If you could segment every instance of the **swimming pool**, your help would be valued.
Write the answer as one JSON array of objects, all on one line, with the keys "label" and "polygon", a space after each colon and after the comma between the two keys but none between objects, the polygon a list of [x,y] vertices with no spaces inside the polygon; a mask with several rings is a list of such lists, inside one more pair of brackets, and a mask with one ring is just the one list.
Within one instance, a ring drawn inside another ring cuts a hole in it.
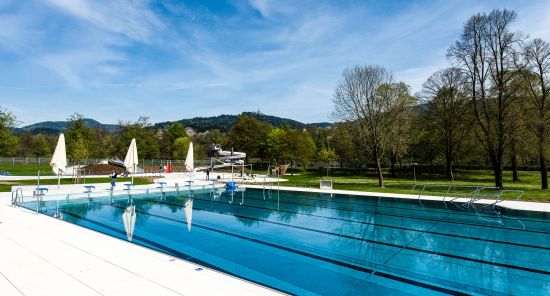
[{"label": "swimming pool", "polygon": [[[47,201],[39,206],[42,213],[88,228],[252,281],[288,293],[302,295],[359,295],[372,294],[395,295],[481,294],[496,295],[541,295],[550,293],[550,219],[541,215],[483,209],[448,208],[437,202],[419,204],[415,201],[360,196],[253,189],[239,192],[200,190],[189,192],[124,196],[60,201]],[[37,202],[25,202],[20,205],[36,211]]]}]

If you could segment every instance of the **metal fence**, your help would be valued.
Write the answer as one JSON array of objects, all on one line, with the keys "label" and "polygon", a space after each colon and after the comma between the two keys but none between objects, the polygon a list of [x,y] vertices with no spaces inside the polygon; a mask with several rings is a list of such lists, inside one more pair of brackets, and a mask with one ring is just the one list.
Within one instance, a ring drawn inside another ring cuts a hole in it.
[{"label": "metal fence", "polygon": [[[26,166],[48,166],[52,158],[48,157],[0,157],[0,166],[19,166],[21,165]],[[139,166],[154,166],[158,167],[162,165],[166,165],[169,160],[173,166],[184,166],[185,160],[154,159],[139,159]],[[85,165],[96,164],[105,159],[88,159],[79,163],[69,161],[69,165]],[[195,166],[206,166],[210,164],[210,160],[194,160]]]},{"label": "metal fence", "polygon": [[[0,166],[45,166],[49,165],[51,157],[0,157]],[[419,172],[444,171],[445,165],[440,163],[426,164],[419,164],[405,163],[396,165],[396,171],[406,171],[415,169]],[[184,166],[185,160],[155,159],[139,159],[139,167],[158,167],[166,165],[169,160],[172,165],[177,167]],[[328,166],[332,169],[353,170],[359,170],[376,168],[374,164],[362,163],[359,165],[351,166],[335,161],[331,161]],[[487,163],[477,164],[462,164],[458,163],[453,165],[453,169],[457,170],[492,170],[492,165]],[[313,160],[306,165],[307,169],[327,168],[327,163]],[[92,158],[78,163],[69,161],[69,165],[85,165],[96,164],[105,159],[96,159]],[[248,159],[256,168],[264,168],[269,165],[269,161],[262,162],[258,159]],[[539,170],[539,165],[523,165],[516,168],[521,171],[532,171]],[[199,160],[194,161],[196,167],[204,167],[210,165],[210,160],[205,159]],[[303,163],[296,162],[293,169],[299,169],[303,168]],[[386,169],[390,168],[390,163],[382,163],[382,167]],[[511,166],[504,166],[504,170],[512,170]]]}]

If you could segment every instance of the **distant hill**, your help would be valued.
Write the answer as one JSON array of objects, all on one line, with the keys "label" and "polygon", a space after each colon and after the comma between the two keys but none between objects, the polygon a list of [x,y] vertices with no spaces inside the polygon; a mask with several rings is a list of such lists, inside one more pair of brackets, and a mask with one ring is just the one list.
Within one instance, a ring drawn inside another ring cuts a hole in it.
[{"label": "distant hill", "polygon": [[[227,132],[234,124],[239,115],[221,115],[210,117],[197,117],[189,119],[184,119],[177,121],[172,121],[160,122],[153,125],[154,128],[166,129],[175,122],[181,122],[183,126],[192,128],[195,132],[204,132],[213,129],[217,129],[223,132]],[[295,120],[253,112],[243,112],[242,115],[248,115],[270,124],[276,127],[287,125],[293,128],[305,128],[309,126],[322,127],[327,127],[333,124],[326,122],[306,124]],[[34,134],[57,134],[65,131],[68,127],[68,121],[48,121],[41,122],[15,129],[16,134],[28,131]],[[93,119],[85,118],[84,120],[90,127],[103,126],[110,131],[116,131],[119,125],[111,124],[103,124]]]},{"label": "distant hill", "polygon": [[[68,121],[44,121],[46,122],[41,122],[15,129],[15,133],[20,133],[28,131],[34,134],[57,134],[66,131],[68,127]],[[88,118],[84,118],[84,120],[88,126],[93,127],[102,126],[106,128],[107,130],[112,131],[117,130],[118,126],[114,124],[103,124],[93,119]]]},{"label": "distant hill", "polygon": [[[240,115],[225,115],[226,114],[212,117],[197,117],[189,119],[184,119],[177,121],[160,122],[154,125],[155,127],[164,129],[176,122],[180,122],[184,127],[189,127],[198,132],[204,132],[211,129],[217,129],[223,132],[227,132],[234,124]],[[253,112],[243,112],[241,115],[247,115],[268,123],[276,127],[287,125],[293,128],[305,128],[309,126],[322,127],[327,127],[333,125],[329,122],[306,124],[295,120]]]}]

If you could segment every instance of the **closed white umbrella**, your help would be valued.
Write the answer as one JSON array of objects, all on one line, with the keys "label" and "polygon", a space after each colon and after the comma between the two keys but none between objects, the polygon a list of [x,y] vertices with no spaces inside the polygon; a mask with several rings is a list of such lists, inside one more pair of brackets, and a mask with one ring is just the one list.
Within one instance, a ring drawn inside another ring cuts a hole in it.
[{"label": "closed white umbrella", "polygon": [[188,230],[189,232],[191,231],[192,221],[193,202],[193,201],[194,200],[190,199],[185,203],[184,208],[184,213],[185,213]]},{"label": "closed white umbrella", "polygon": [[50,164],[54,173],[58,176],[58,189],[60,186],[60,176],[65,173],[67,165],[66,149],[65,142],[64,134],[62,132],[59,136],[57,145],[54,151]]},{"label": "closed white umbrella", "polygon": [[194,163],[193,148],[193,144],[194,143],[190,142],[188,151],[185,162],[186,169],[189,171],[193,171],[194,169]]},{"label": "closed white umbrella", "polygon": [[134,231],[136,218],[135,205],[130,205],[132,206],[127,207],[124,212],[122,216],[123,221],[128,240],[132,242],[133,233]]},{"label": "closed white umbrella", "polygon": [[138,155],[136,142],[135,138],[132,140],[125,158],[124,160],[124,164],[126,168],[126,170],[132,173],[132,184],[134,183],[133,176],[136,171],[136,168],[138,164]]},{"label": "closed white umbrella", "polygon": [[[186,169],[190,172],[190,182],[192,179],[192,173],[194,169],[194,163],[193,148],[193,144],[194,143],[190,142],[188,152],[186,157],[185,164]],[[190,183],[189,185],[191,185]]]}]

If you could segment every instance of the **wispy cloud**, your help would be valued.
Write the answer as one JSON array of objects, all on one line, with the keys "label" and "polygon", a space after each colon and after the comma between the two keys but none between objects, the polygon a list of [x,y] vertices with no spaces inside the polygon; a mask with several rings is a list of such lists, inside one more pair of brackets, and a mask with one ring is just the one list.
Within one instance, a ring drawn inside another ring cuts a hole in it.
[{"label": "wispy cloud", "polygon": [[[65,117],[76,111],[111,123],[118,119],[131,120],[144,113],[156,121],[260,109],[267,113],[291,117],[307,122],[328,120],[332,107],[331,101],[334,88],[344,68],[358,64],[380,64],[393,71],[397,77],[411,85],[413,92],[419,91],[423,82],[435,71],[447,66],[445,51],[459,36],[468,17],[477,12],[507,7],[518,11],[517,28],[534,37],[550,38],[550,16],[546,13],[550,8],[549,1],[457,1],[334,1],[298,1],[240,0],[215,2],[155,1],[36,0],[25,2],[0,0],[0,66],[12,71],[0,72],[0,98],[3,105],[14,108],[23,121],[30,122],[45,119],[59,119],[59,110],[63,110]],[[31,106],[48,102],[59,103],[39,105],[50,118],[35,118],[37,113],[22,111],[20,106]],[[98,109],[88,108],[91,101]]]},{"label": "wispy cloud", "polygon": [[269,0],[250,0],[250,5],[256,10],[264,17],[268,18],[270,15],[270,7]]},{"label": "wispy cloud", "polygon": [[143,42],[147,42],[154,36],[155,30],[162,28],[162,23],[159,19],[150,9],[148,1],[132,1],[116,0],[104,1],[82,0],[47,0],[53,5],[72,16],[82,19],[104,30],[120,34],[137,41]]}]

